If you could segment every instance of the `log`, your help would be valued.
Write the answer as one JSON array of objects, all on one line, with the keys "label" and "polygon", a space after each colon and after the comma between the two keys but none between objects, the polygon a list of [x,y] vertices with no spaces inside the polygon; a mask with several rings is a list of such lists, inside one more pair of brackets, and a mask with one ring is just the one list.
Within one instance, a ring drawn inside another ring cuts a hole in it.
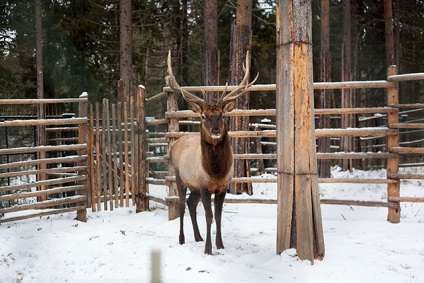
[{"label": "log", "polygon": [[423,180],[424,178],[424,174],[404,174],[388,173],[387,176],[387,178],[396,180],[403,179],[407,179],[412,180],[410,179]]},{"label": "log", "polygon": [[[131,96],[130,99],[130,106],[129,104],[130,110],[129,112],[130,116],[130,122],[131,120],[130,126],[131,136],[130,134],[131,146],[131,157],[130,162],[131,166],[130,170],[131,178],[131,195],[135,197],[136,193],[136,183],[137,177],[135,176],[136,164],[136,155],[135,150],[136,146],[135,129],[134,125],[135,117],[134,108],[135,104],[134,100],[134,96]],[[136,204],[136,198],[134,197],[132,199],[132,205],[135,206]],[[138,162],[138,157],[137,160]]]},{"label": "log", "polygon": [[388,75],[387,80],[389,82],[395,82],[413,80],[424,80],[424,73],[420,73],[404,74],[398,75],[397,73],[393,73]]},{"label": "log", "polygon": [[31,183],[19,185],[11,186],[6,186],[0,187],[0,192],[4,192],[17,190],[21,190],[34,187],[38,187],[52,185],[62,184],[66,183],[82,181],[87,180],[88,177],[85,175],[79,175],[79,176],[64,178],[52,179],[39,181]]},{"label": "log", "polygon": [[350,153],[342,152],[339,152],[335,153],[317,153],[317,159],[384,159],[397,157],[395,153],[375,152],[377,153],[369,152],[360,153],[362,152],[355,153],[357,152]]},{"label": "log", "polygon": [[95,194],[97,207],[97,211],[101,211],[101,199],[100,201],[102,184],[101,181],[101,167],[102,165],[100,157],[101,157],[100,152],[100,136],[99,132],[100,124],[100,107],[99,102],[96,102],[96,134],[95,132],[96,140],[95,144],[96,154],[96,171],[95,169],[96,177],[96,183]]},{"label": "log", "polygon": [[344,136],[363,137],[388,136],[393,135],[397,133],[397,131],[393,129],[389,129],[384,127],[380,127],[376,128],[362,128],[340,129],[316,129],[315,132],[316,137],[340,137]]},{"label": "log", "polygon": [[122,207],[124,206],[125,183],[124,174],[125,169],[123,163],[124,165],[123,140],[123,131],[122,126],[123,110],[123,106],[121,102],[120,101],[117,105],[118,109],[117,122],[117,128],[118,132],[117,136],[117,140],[119,156],[119,164],[120,174],[119,185],[120,189],[119,198],[119,206]]},{"label": "log", "polygon": [[424,123],[389,123],[389,127],[391,128],[398,129],[408,129],[412,128],[417,129],[424,129]]},{"label": "log", "polygon": [[313,263],[315,259],[322,259],[325,253],[321,213],[319,198],[314,123],[313,106],[312,44],[312,1],[289,1],[277,1],[277,87],[276,91],[277,101],[277,177],[277,251],[278,255],[288,248],[296,248],[298,257],[302,259],[308,259]]},{"label": "log", "polygon": [[388,107],[374,107],[372,108],[334,108],[322,109],[316,108],[314,109],[314,113],[315,115],[332,114],[368,114],[383,113],[398,112],[398,108]]},{"label": "log", "polygon": [[32,104],[36,105],[45,104],[49,104],[70,103],[75,103],[86,102],[89,100],[86,98],[65,98],[63,99],[0,99],[0,105],[15,105]]},{"label": "log", "polygon": [[[71,196],[73,197],[69,197],[58,199],[54,199],[41,202],[39,202],[31,204],[25,204],[17,205],[12,207],[1,209],[0,210],[0,214],[4,214],[14,212],[27,210],[32,209],[43,209],[51,207],[72,204],[83,203],[85,204],[86,200],[86,196]],[[83,206],[85,210],[85,205]]]},{"label": "log", "polygon": [[357,81],[335,82],[317,82],[313,84],[313,86],[314,90],[323,89],[353,89],[374,88],[387,88],[393,86],[393,83],[385,81],[386,80],[379,80],[377,81]]},{"label": "log", "polygon": [[[124,150],[125,174],[128,176],[130,172],[129,169],[129,139],[128,116],[128,106],[127,102],[124,102]],[[125,207],[129,207],[130,184],[130,182],[129,178],[125,178]]]},{"label": "log", "polygon": [[77,155],[73,156],[64,157],[56,158],[49,158],[33,160],[21,161],[17,162],[13,162],[6,164],[0,164],[0,170],[20,167],[33,166],[40,164],[46,164],[67,163],[75,163],[79,161],[84,160],[88,157],[86,156],[80,156]]},{"label": "log", "polygon": [[12,217],[7,217],[3,219],[0,219],[0,224],[3,223],[21,220],[32,218],[41,217],[50,215],[59,214],[75,211],[79,211],[85,209],[84,205],[80,206],[78,206],[60,209],[54,209],[44,212],[34,213],[18,216]]},{"label": "log", "polygon": [[401,154],[424,154],[424,148],[406,147],[391,147],[389,150],[394,153]]},{"label": "log", "polygon": [[75,185],[73,186],[57,187],[40,191],[30,192],[23,192],[4,195],[0,196],[0,202],[18,199],[25,198],[44,196],[60,193],[74,191],[78,191],[85,190],[87,186],[81,185]]},{"label": "log", "polygon": [[[393,148],[398,148],[400,140],[399,135],[399,128],[394,128],[393,126],[399,123],[399,117],[398,113],[388,113],[387,118],[387,122],[390,128],[392,128],[395,130],[395,134],[388,136],[387,141],[387,147],[389,152],[393,152]],[[398,84],[396,81],[393,86],[388,88],[387,95],[387,101],[388,105],[399,104],[399,99]],[[386,167],[386,171],[388,175],[393,174],[397,174],[399,167],[399,158],[397,154],[393,157],[387,159]],[[387,187],[388,197],[400,197],[400,181],[397,179],[394,180],[397,182],[388,184]],[[388,209],[388,213],[387,220],[393,223],[400,223],[400,206],[396,207],[392,207]],[[387,73],[388,78],[397,74],[397,66],[389,66]]]},{"label": "log", "polygon": [[146,126],[153,126],[166,124],[168,123],[168,119],[153,119],[155,120],[148,121],[146,122]]},{"label": "log", "polygon": [[88,144],[76,144],[72,145],[65,145],[47,146],[25,147],[14,148],[0,149],[0,155],[11,154],[19,154],[34,153],[39,152],[60,151],[75,151],[80,149],[87,148]]},{"label": "log", "polygon": [[420,203],[424,202],[424,198],[412,197],[402,197],[390,196],[389,199],[389,201],[398,203],[403,202],[420,202]]},{"label": "log", "polygon": [[49,125],[59,125],[80,124],[87,124],[88,120],[87,118],[72,118],[68,119],[42,119],[32,120],[34,119],[28,120],[16,120],[0,122],[0,127],[21,126],[28,126]]},{"label": "log", "polygon": [[355,206],[359,206],[378,207],[385,207],[394,208],[398,205],[394,202],[382,202],[366,201],[346,200],[337,200],[321,199],[321,204],[343,205]]},{"label": "log", "polygon": [[95,189],[96,186],[95,181],[95,173],[94,169],[95,165],[94,160],[94,151],[95,147],[94,134],[94,123],[93,106],[94,105],[90,104],[89,121],[90,121],[89,140],[89,168],[90,173],[89,175],[89,179],[91,190],[91,203],[92,211],[96,213],[96,209],[95,196],[96,198]]},{"label": "log", "polygon": [[88,169],[84,166],[76,166],[74,167],[63,167],[46,169],[38,170],[31,170],[12,172],[0,173],[0,178],[4,178],[21,176],[32,175],[40,174],[41,173],[52,174],[52,175],[61,173],[80,172],[86,174]]},{"label": "log", "polygon": [[117,113],[116,104],[112,104],[112,149],[111,149],[113,153],[112,156],[112,164],[109,165],[114,168],[113,169],[113,184],[115,199],[115,208],[119,208],[119,177],[120,171],[118,167],[118,154],[117,135],[118,131],[117,126]]}]

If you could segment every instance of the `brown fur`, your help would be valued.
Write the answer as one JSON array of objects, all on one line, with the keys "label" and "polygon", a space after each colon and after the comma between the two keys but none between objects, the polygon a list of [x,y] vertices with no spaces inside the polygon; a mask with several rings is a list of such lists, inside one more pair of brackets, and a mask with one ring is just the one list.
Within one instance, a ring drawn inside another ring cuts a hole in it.
[{"label": "brown fur", "polygon": [[205,254],[212,254],[211,233],[211,227],[213,215],[211,205],[211,194],[215,195],[214,205],[215,209],[216,233],[216,245],[218,249],[224,248],[221,233],[221,223],[222,209],[227,187],[233,176],[233,154],[228,134],[228,127],[225,121],[225,114],[233,110],[235,106],[235,100],[246,92],[248,88],[255,82],[258,76],[249,84],[249,66],[250,59],[249,52],[246,56],[246,73],[240,85],[230,92],[224,91],[216,105],[207,104],[204,100],[185,90],[178,85],[172,72],[171,61],[171,52],[168,56],[168,75],[166,79],[167,83],[173,91],[180,93],[188,103],[192,110],[200,115],[200,136],[183,136],[175,142],[170,150],[171,162],[176,172],[176,180],[179,199],[180,227],[179,243],[184,245],[185,239],[183,228],[187,187],[191,192],[187,202],[192,222],[195,241],[203,241],[198,228],[196,213],[197,205],[201,198],[205,209],[207,226],[207,236],[205,246]]}]

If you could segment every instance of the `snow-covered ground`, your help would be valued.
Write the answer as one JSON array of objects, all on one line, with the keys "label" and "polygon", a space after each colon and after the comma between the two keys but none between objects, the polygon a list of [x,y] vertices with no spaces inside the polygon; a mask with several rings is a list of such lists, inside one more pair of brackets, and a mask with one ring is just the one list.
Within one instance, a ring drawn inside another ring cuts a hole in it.
[{"label": "snow-covered ground", "polygon": [[[0,225],[0,282],[151,282],[151,250],[161,250],[162,282],[304,282],[424,282],[424,203],[402,204],[402,217],[399,225],[386,222],[387,208],[378,208],[323,205],[322,209],[326,254],[324,259],[313,264],[297,259],[295,250],[289,250],[280,255],[276,255],[276,206],[263,204],[224,204],[223,225],[224,250],[216,250],[214,245],[212,256],[203,254],[204,244],[195,242],[188,213],[185,218],[186,245],[178,245],[179,220],[167,221],[167,212],[162,206],[152,203],[152,209],[147,212],[136,214],[133,208],[120,208],[110,212],[89,213],[87,224],[74,220],[76,213],[71,213],[8,223]],[[321,197],[328,199],[383,200],[387,198],[386,185],[368,185],[326,184],[320,185]],[[335,168],[332,175],[339,177],[370,178],[384,178],[385,170],[366,172],[362,171],[344,172]],[[424,190],[421,181],[402,182],[402,196],[424,196]],[[275,198],[276,184],[255,184],[254,197]],[[198,214],[201,233],[205,234],[204,209],[199,203]],[[158,194],[162,187],[153,187],[152,191]]]}]

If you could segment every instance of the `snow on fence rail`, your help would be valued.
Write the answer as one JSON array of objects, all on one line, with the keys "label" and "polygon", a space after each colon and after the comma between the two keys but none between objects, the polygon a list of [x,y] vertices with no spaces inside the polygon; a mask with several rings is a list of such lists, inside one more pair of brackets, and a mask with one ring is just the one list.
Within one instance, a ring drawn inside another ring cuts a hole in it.
[{"label": "snow on fence rail", "polygon": [[[400,129],[424,129],[424,123],[400,123],[400,108],[423,108],[424,104],[400,104],[398,96],[398,81],[424,79],[424,73],[400,75],[396,75],[396,69],[391,66],[387,80],[373,81],[341,82],[330,82],[314,83],[314,89],[354,89],[380,88],[387,89],[388,104],[380,107],[366,108],[345,108],[315,109],[315,115],[341,115],[345,114],[372,115],[385,115],[388,125],[379,127],[316,129],[315,134],[316,138],[325,137],[337,138],[344,137],[357,137],[363,139],[376,138],[385,140],[385,151],[370,151],[368,147],[366,152],[317,152],[317,159],[339,160],[343,159],[372,160],[382,160],[386,167],[387,175],[385,179],[353,179],[319,178],[319,183],[385,184],[388,188],[388,200],[379,202],[346,200],[320,200],[324,204],[338,204],[389,207],[389,219],[394,222],[399,221],[399,202],[423,202],[424,198],[414,198],[400,197],[400,179],[423,179],[423,174],[402,174],[398,172],[400,155],[424,154],[424,148],[400,146]],[[188,122],[192,123],[198,115],[189,110],[178,110],[175,96],[167,86],[162,93],[146,99],[147,104],[160,99],[167,99],[168,108],[164,118],[156,119],[147,122],[147,126],[153,128],[164,124],[167,128],[166,133],[162,133],[163,137],[157,138],[158,132],[153,130],[156,136],[146,140],[151,144],[162,143],[158,146],[163,147],[163,142],[171,143],[181,136],[197,134],[192,132],[180,132],[179,125]],[[175,179],[171,171],[163,170],[157,173],[152,169],[154,175],[146,181],[150,184],[166,184],[170,187],[168,197],[163,199],[149,195],[150,200],[170,205],[175,201],[176,190],[173,188]],[[264,130],[257,126],[254,130],[242,132],[228,132],[231,137],[241,137],[255,139],[267,138],[276,139],[276,130]],[[266,117],[271,118],[276,116],[276,109],[253,109],[245,110],[235,109],[227,115],[234,116]],[[266,160],[272,160],[277,158],[275,153],[255,153],[235,154],[235,159]],[[230,91],[235,86],[189,86],[184,88],[191,92],[202,91],[222,91],[226,88]],[[154,156],[155,145],[149,145],[150,151],[147,160],[150,164],[160,164],[168,159],[165,152],[162,156]],[[277,182],[273,179],[269,180],[246,177],[235,177],[232,182]],[[250,87],[250,91],[274,91],[276,87],[275,83],[268,85],[254,85]],[[253,197],[242,202],[256,202],[261,201]],[[237,199],[232,201],[242,201]]]}]

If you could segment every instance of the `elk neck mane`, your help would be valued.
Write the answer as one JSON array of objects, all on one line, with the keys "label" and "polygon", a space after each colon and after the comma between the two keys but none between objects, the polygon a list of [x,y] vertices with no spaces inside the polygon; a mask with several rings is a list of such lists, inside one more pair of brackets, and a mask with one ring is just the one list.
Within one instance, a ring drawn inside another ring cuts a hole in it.
[{"label": "elk neck mane", "polygon": [[228,127],[225,123],[225,130],[223,134],[219,140],[215,141],[202,130],[201,131],[201,152],[202,164],[205,171],[211,176],[221,178],[225,177],[231,168],[233,160],[232,151],[227,129]]}]

